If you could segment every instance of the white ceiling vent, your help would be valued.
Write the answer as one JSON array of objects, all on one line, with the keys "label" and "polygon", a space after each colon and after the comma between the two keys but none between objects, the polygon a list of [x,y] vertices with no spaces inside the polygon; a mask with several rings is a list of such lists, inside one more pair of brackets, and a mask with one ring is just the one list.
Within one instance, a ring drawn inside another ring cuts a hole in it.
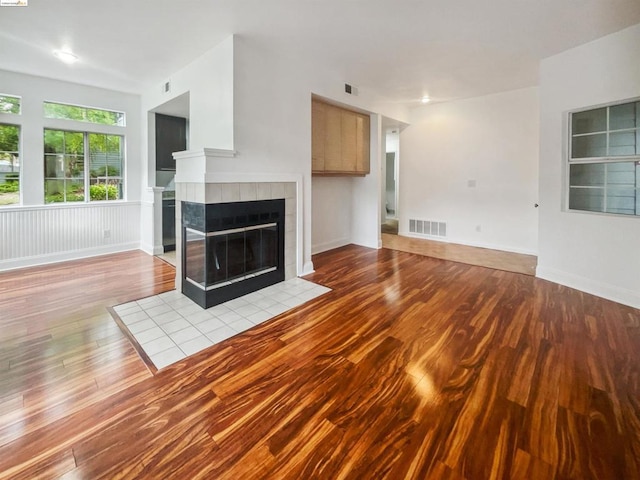
[{"label": "white ceiling vent", "polygon": [[409,222],[409,232],[421,235],[444,237],[447,235],[447,224],[444,222],[430,221],[426,220],[410,219]]}]

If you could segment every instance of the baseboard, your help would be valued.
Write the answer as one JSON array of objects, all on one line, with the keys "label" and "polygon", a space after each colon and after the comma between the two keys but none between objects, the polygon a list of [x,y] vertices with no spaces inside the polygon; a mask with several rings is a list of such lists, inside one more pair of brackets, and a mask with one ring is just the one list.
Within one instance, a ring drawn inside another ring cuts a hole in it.
[{"label": "baseboard", "polygon": [[0,261],[0,271],[12,270],[22,268],[49,264],[92,257],[109,254],[141,249],[139,242],[132,242],[130,243],[118,244],[64,252],[59,252],[51,254],[34,256]]},{"label": "baseboard", "polygon": [[310,262],[305,262],[303,269],[303,272],[298,276],[304,276],[315,272],[313,262],[309,261]]},{"label": "baseboard", "polygon": [[312,255],[313,255],[327,251],[347,245],[351,243],[349,239],[345,238],[346,239],[340,239],[329,242],[324,243],[315,245],[312,245]]},{"label": "baseboard", "polygon": [[572,288],[600,297],[635,308],[640,308],[640,294],[634,291],[574,274],[538,264],[536,272],[536,277],[566,286]]},{"label": "baseboard", "polygon": [[480,248],[483,248],[508,252],[513,253],[537,256],[537,251],[516,247],[497,244],[477,242],[470,242],[459,239],[444,237],[446,238],[428,236],[411,233],[407,231],[400,231],[399,235],[412,238],[436,241]]},{"label": "baseboard", "polygon": [[150,244],[145,243],[141,243],[139,247],[139,249],[150,255],[156,256],[157,255],[161,255],[166,252],[164,252],[164,247],[162,246],[154,246]]}]

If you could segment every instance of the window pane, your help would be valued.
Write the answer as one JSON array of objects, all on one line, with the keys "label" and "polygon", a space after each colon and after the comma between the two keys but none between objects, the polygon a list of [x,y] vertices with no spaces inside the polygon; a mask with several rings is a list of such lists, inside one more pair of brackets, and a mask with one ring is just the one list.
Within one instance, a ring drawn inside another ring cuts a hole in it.
[{"label": "window pane", "polygon": [[66,131],[68,132],[64,132],[64,145],[65,153],[84,154],[84,134],[81,132],[70,132]]},{"label": "window pane", "polygon": [[70,202],[84,202],[84,172],[85,168],[84,145],[84,134],[80,132],[74,132],[45,129],[44,134],[45,147],[44,162],[45,184],[45,203]]},{"label": "window pane", "polygon": [[121,126],[125,126],[125,114],[122,112],[118,112],[100,109],[77,106],[50,102],[44,102],[44,114],[46,118],[52,118],[73,120],[86,122],[106,125]]},{"label": "window pane", "polygon": [[607,127],[607,109],[605,108],[596,109],[572,114],[572,134],[580,134],[606,131]]},{"label": "window pane", "polygon": [[624,188],[615,186],[617,187],[613,187],[607,188],[606,212],[611,213],[632,215],[636,215],[636,192],[634,188]]},{"label": "window pane", "polygon": [[84,178],[84,156],[71,154],[73,155],[65,155],[65,176],[69,178]]},{"label": "window pane", "polygon": [[637,106],[640,102],[636,103],[631,103],[613,106],[610,109],[609,129],[613,130],[635,128],[637,126]]},{"label": "window pane", "polygon": [[121,174],[123,161],[122,151],[120,147],[122,143],[122,137],[116,135],[94,134],[89,134],[89,146],[91,154],[90,161],[90,200],[95,201],[115,200],[123,198],[122,185],[122,178]]},{"label": "window pane", "polygon": [[631,156],[636,154],[636,131],[626,131],[624,132],[611,132],[609,138],[609,155],[614,156]]},{"label": "window pane", "polygon": [[636,182],[636,169],[635,162],[618,162],[614,163],[606,163],[607,181],[607,186],[623,186],[635,188]]},{"label": "window pane", "polygon": [[17,204],[20,200],[20,169],[19,138],[20,130],[18,126],[12,125],[0,124],[0,206],[4,205]]},{"label": "window pane", "polygon": [[570,165],[570,186],[604,186],[605,182],[605,165],[601,163],[596,163],[592,164],[574,164]]},{"label": "window pane", "polygon": [[19,97],[7,95],[0,95],[0,112],[5,113],[20,114],[21,110],[21,98]]},{"label": "window pane", "polygon": [[569,209],[598,212],[604,212],[604,188],[592,188],[570,187],[569,202]]},{"label": "window pane", "polygon": [[56,203],[65,201],[64,192],[64,179],[60,180],[56,180],[47,179],[45,182],[45,203]]},{"label": "window pane", "polygon": [[45,154],[45,178],[64,178],[64,155],[60,154]]},{"label": "window pane", "polygon": [[633,161],[628,162],[577,164],[570,165],[569,174],[570,178],[569,209],[632,215],[640,215],[640,163]]},{"label": "window pane", "polygon": [[600,134],[590,135],[578,137],[573,137],[572,142],[572,158],[579,158],[602,157],[606,156],[606,133]]},{"label": "window pane", "polygon": [[44,143],[45,153],[64,153],[64,131],[49,130],[45,130]]}]

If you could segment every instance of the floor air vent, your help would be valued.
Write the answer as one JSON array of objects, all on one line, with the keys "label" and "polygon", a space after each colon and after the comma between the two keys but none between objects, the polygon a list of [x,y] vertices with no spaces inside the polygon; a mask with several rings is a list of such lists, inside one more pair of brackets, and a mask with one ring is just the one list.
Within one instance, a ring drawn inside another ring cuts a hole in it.
[{"label": "floor air vent", "polygon": [[423,235],[438,236],[442,237],[446,236],[446,222],[441,222],[429,221],[425,220],[409,219],[409,232]]}]

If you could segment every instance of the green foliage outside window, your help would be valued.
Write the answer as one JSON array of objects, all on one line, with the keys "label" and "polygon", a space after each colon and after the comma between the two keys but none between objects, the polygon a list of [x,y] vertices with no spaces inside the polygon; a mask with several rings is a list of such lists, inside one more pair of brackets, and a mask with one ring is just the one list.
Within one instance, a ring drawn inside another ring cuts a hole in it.
[{"label": "green foliage outside window", "polygon": [[20,176],[19,143],[20,127],[15,125],[0,124],[0,205],[7,205],[19,203],[20,199],[19,193],[20,189]]},{"label": "green foliage outside window", "polygon": [[72,120],[100,124],[104,125],[121,126],[125,126],[125,117],[124,113],[100,109],[78,106],[48,102],[44,102],[44,114],[46,118],[51,118]]},{"label": "green foliage outside window", "polygon": [[21,99],[22,98],[8,95],[0,95],[0,112],[5,113],[20,114],[21,108]]},{"label": "green foliage outside window", "polygon": [[[122,198],[123,137],[116,135],[64,131],[46,129],[45,134],[45,203],[85,201],[85,191],[88,187],[90,201],[100,201],[117,200]],[[85,143],[90,153],[86,156]]]}]

